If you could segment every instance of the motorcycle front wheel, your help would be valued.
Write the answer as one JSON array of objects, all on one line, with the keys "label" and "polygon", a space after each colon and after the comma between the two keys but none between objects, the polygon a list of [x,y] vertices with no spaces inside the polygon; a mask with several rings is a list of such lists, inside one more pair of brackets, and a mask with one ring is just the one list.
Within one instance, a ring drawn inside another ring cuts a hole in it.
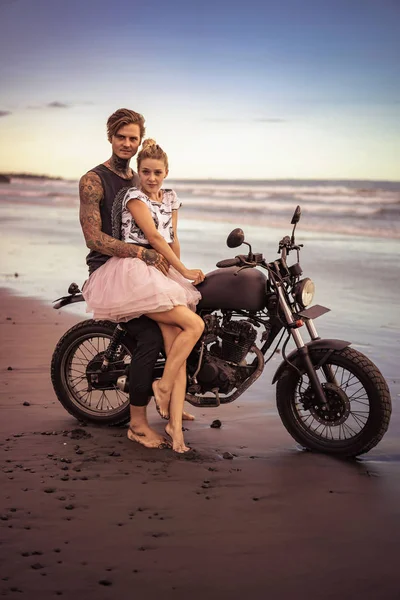
[{"label": "motorcycle front wheel", "polygon": [[294,362],[299,372],[292,368],[286,369],[277,383],[277,406],[282,422],[292,437],[301,445],[310,450],[331,454],[340,457],[353,457],[367,452],[376,446],[388,429],[391,412],[391,404],[390,393],[386,382],[379,370],[365,355],[349,346],[341,350],[310,349],[310,356],[320,380],[327,399],[327,406],[321,407],[316,401],[307,375],[302,368],[300,358],[296,357]]},{"label": "motorcycle front wheel", "polygon": [[51,364],[51,376],[53,387],[59,401],[68,412],[81,421],[107,425],[117,425],[126,423],[129,419],[129,396],[118,388],[116,382],[118,373],[129,365],[134,348],[132,341],[126,335],[116,350],[114,363],[109,368],[109,383],[97,387],[89,382],[89,375],[99,369],[104,353],[108,347],[115,328],[115,323],[107,321],[96,321],[90,319],[79,323],[66,332],[58,343],[54,351]]}]

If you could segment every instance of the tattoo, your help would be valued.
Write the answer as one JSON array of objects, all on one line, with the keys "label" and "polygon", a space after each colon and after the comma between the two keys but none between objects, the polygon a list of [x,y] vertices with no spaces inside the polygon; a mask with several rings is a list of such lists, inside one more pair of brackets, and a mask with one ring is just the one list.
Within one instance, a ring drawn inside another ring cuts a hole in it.
[{"label": "tattoo", "polygon": [[167,260],[164,256],[153,249],[143,249],[143,254],[139,257],[149,266],[154,266],[157,268],[162,267],[167,270],[169,265]]},{"label": "tattoo", "polygon": [[101,231],[102,223],[100,209],[100,203],[103,198],[103,189],[100,178],[94,172],[89,172],[82,177],[79,184],[80,204],[80,221],[86,244],[89,249],[97,251],[108,256],[115,256],[123,258],[130,257],[136,257],[140,252],[141,248],[133,244],[127,244],[108,235]]},{"label": "tattoo", "polygon": [[159,257],[158,253],[154,250],[150,249],[144,249],[142,255],[142,259],[147,265],[151,266],[155,266],[158,258]]},{"label": "tattoo", "polygon": [[89,172],[82,177],[79,183],[79,190],[81,202],[83,198],[86,204],[98,204],[102,198],[103,194],[103,190],[102,185],[100,179],[96,173]]},{"label": "tattoo", "polygon": [[110,159],[105,163],[107,167],[121,177],[125,179],[132,179],[133,175],[133,172],[129,165],[131,159],[124,159],[119,157],[113,153]]}]

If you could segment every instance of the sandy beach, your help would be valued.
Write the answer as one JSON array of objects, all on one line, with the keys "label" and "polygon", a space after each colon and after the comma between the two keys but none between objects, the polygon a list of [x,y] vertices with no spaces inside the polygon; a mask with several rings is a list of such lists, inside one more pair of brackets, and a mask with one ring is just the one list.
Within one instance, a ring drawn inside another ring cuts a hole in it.
[{"label": "sandy beach", "polygon": [[[15,182],[0,201],[0,240],[2,263],[0,270],[0,373],[0,486],[0,595],[43,600],[57,596],[70,600],[104,600],[124,597],[229,600],[251,596],[274,599],[346,599],[396,600],[399,596],[398,558],[400,547],[400,382],[398,374],[400,330],[398,323],[399,241],[389,236],[371,237],[323,231],[317,233],[307,230],[308,216],[304,214],[296,239],[305,244],[301,260],[305,275],[312,277],[318,287],[315,301],[333,310],[316,323],[321,336],[346,339],[378,365],[387,380],[392,396],[393,410],[390,428],[378,446],[356,461],[341,461],[302,451],[284,429],[277,414],[272,377],[282,357],[274,356],[257,382],[233,404],[214,409],[191,409],[197,421],[186,424],[185,440],[197,451],[193,460],[175,456],[170,450],[147,450],[127,440],[125,427],[103,428],[80,424],[59,405],[50,382],[50,361],[55,344],[67,329],[86,316],[82,305],[61,312],[51,309],[51,301],[63,294],[74,279],[80,286],[86,277],[85,251],[74,199],[58,203],[58,188],[50,189]],[[188,266],[214,270],[216,261],[233,255],[224,242],[230,230],[242,224],[240,215],[226,215],[226,222],[213,220],[206,210],[201,220],[187,219],[183,210],[180,231],[182,253]],[[279,238],[290,232],[291,208],[285,212],[285,227],[268,227],[245,224],[246,239],[267,257],[275,257]],[[162,433],[163,425],[152,404],[149,408],[150,423]],[[221,429],[209,427],[215,418],[222,421]]]},{"label": "sandy beach", "polygon": [[[1,476],[0,594],[11,597],[108,599],[127,596],[149,598],[215,598],[238,599],[248,595],[276,598],[349,598],[392,599],[399,598],[398,558],[400,533],[400,473],[397,441],[393,427],[378,447],[361,460],[344,462],[300,450],[284,430],[274,409],[274,390],[265,376],[241,401],[218,409],[196,409],[196,421],[187,425],[186,439],[196,450],[196,458],[190,461],[173,455],[170,450],[147,450],[127,440],[126,429],[82,426],[65,412],[54,396],[49,376],[50,355],[61,334],[78,320],[78,316],[59,313],[37,301],[1,291],[1,409],[0,436]],[[152,406],[149,410],[151,423],[161,431],[163,425]],[[223,421],[220,429],[209,428],[216,417]],[[222,458],[227,451],[233,458]]]}]

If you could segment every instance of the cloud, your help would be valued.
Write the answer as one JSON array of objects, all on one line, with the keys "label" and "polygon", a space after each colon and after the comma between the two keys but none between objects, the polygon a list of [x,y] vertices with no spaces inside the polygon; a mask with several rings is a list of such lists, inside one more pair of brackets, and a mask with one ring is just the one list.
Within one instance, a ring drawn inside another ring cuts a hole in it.
[{"label": "cloud", "polygon": [[26,106],[26,109],[31,110],[36,110],[57,109],[68,109],[80,106],[93,106],[96,104],[91,101],[85,101],[73,103],[69,103],[57,101],[53,101],[45,104],[31,105]]},{"label": "cloud", "polygon": [[52,108],[61,109],[66,109],[71,107],[74,105],[56,101],[54,101],[46,104],[36,105],[28,105],[26,108],[30,110],[44,110],[49,108],[54,109]]},{"label": "cloud", "polygon": [[47,104],[46,107],[53,108],[69,108],[70,104],[69,106],[68,104],[56,101],[54,101],[52,102]]},{"label": "cloud", "polygon": [[4,117],[10,115],[11,113],[11,111],[8,111],[0,110],[0,117]]}]

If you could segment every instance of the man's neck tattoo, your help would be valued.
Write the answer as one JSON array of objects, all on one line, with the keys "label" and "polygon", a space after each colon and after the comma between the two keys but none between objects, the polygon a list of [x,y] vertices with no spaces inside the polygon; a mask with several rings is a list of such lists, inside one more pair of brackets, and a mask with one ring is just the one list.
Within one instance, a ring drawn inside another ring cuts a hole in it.
[{"label": "man's neck tattoo", "polygon": [[132,171],[129,165],[129,160],[121,158],[113,154],[111,158],[107,162],[111,170],[125,178],[129,178],[132,177]]}]

